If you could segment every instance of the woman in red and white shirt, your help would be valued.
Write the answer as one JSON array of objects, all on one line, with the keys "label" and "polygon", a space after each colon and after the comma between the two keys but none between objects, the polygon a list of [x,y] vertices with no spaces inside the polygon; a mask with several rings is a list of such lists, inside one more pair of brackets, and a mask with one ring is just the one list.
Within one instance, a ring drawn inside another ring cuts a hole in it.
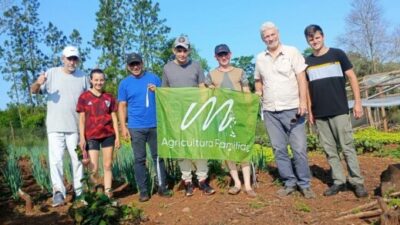
[{"label": "woman in red and white shirt", "polygon": [[112,174],[112,168],[113,148],[117,149],[120,147],[117,116],[117,106],[115,98],[110,94],[103,91],[105,80],[105,75],[103,71],[99,69],[95,69],[90,72],[90,78],[91,88],[80,95],[77,106],[77,111],[80,115],[79,125],[80,131],[80,142],[79,144],[85,155],[89,152],[91,176],[92,180],[96,177],[98,169],[98,162],[100,146],[103,152],[104,184],[105,194],[111,198]]}]

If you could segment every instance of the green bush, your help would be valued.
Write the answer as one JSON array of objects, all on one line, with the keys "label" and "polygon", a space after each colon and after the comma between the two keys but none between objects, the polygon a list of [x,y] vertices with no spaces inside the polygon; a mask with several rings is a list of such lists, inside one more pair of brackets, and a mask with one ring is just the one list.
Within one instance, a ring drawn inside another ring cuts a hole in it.
[{"label": "green bush", "polygon": [[321,148],[318,137],[317,136],[317,135],[312,134],[308,134],[307,137],[307,150],[310,151],[314,151],[321,150]]},{"label": "green bush", "polygon": [[82,195],[82,199],[77,200],[73,202],[68,211],[68,213],[73,220],[75,224],[85,225],[98,224],[104,225],[113,224],[120,224],[120,222],[125,222],[128,224],[140,224],[144,218],[143,211],[133,205],[131,206],[126,205],[120,206],[114,201],[113,201],[104,194],[105,193],[93,191],[93,184],[90,180],[90,174],[86,171],[83,179],[85,190]]},{"label": "green bush", "polygon": [[362,153],[367,152],[372,152],[377,151],[382,149],[384,145],[393,144],[400,144],[400,136],[398,132],[387,132],[379,131],[373,128],[368,128],[360,130],[359,130],[355,132],[354,136],[355,140],[355,146],[358,152]]},{"label": "green bush", "polygon": [[258,170],[267,171],[268,169],[268,165],[272,162],[274,161],[274,156],[272,148],[268,147],[262,146],[259,144],[254,144],[253,147],[252,152],[253,150],[252,158],[251,160],[255,166],[257,171]]}]

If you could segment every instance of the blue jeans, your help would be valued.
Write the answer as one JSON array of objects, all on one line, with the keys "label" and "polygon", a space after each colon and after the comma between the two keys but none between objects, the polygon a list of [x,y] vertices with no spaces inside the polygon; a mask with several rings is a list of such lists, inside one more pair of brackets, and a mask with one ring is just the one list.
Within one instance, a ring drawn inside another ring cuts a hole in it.
[{"label": "blue jeans", "polygon": [[150,194],[150,193],[147,187],[148,181],[147,177],[146,160],[146,142],[149,146],[150,150],[157,176],[157,180],[159,188],[165,188],[166,184],[165,181],[166,175],[166,171],[165,167],[164,160],[158,158],[157,145],[157,132],[156,128],[130,128],[129,130],[131,138],[131,143],[134,155],[134,161],[135,179],[138,185],[140,193],[146,194]]},{"label": "blue jeans", "polygon": [[[303,189],[310,187],[310,181],[311,175],[308,163],[307,146],[305,128],[305,117],[296,117],[297,109],[290,109],[292,110],[276,111],[264,111],[265,124],[275,156],[275,160],[277,165],[280,176],[286,187],[291,187],[298,186]],[[289,143],[293,154],[293,163],[289,156],[287,146]]]}]

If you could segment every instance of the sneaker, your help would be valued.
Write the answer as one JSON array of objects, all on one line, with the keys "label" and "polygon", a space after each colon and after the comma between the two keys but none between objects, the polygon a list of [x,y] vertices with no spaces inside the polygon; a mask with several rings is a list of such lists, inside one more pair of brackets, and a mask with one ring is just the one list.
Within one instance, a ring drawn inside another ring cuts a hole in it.
[{"label": "sneaker", "polygon": [[185,194],[188,198],[189,197],[193,195],[193,186],[192,182],[188,181],[190,182],[185,182]]},{"label": "sneaker", "polygon": [[337,194],[342,191],[342,192],[346,190],[346,185],[344,184],[336,185],[338,184],[334,184],[328,188],[323,194],[325,196],[332,196]]},{"label": "sneaker", "polygon": [[158,190],[158,194],[161,198],[162,197],[168,198],[172,196],[172,191],[167,189],[168,188],[164,188],[160,187]]},{"label": "sneaker", "polygon": [[145,202],[149,200],[150,198],[148,194],[146,193],[148,192],[142,192],[144,193],[140,193],[139,200],[139,202]]},{"label": "sneaker", "polygon": [[209,185],[206,181],[203,181],[199,182],[200,191],[201,190],[202,190],[204,194],[209,195],[211,195],[215,193],[215,190],[210,186]]},{"label": "sneaker", "polygon": [[359,198],[363,197],[367,197],[368,195],[368,193],[363,184],[357,184],[353,186],[355,195],[357,195],[355,196]]},{"label": "sneaker", "polygon": [[65,201],[64,203],[64,197],[62,193],[58,191],[53,195],[53,202],[52,206],[55,207],[59,206],[64,205]]},{"label": "sneaker", "polygon": [[289,195],[295,192],[296,192],[296,186],[286,186],[282,188],[277,191],[277,195],[281,197],[284,197]]},{"label": "sneaker", "polygon": [[111,188],[109,188],[105,190],[104,194],[110,199],[114,198],[113,197],[113,192]]},{"label": "sneaker", "polygon": [[316,197],[316,195],[315,194],[309,186],[308,188],[300,189],[300,192],[303,194],[304,198],[309,199],[317,198]]}]

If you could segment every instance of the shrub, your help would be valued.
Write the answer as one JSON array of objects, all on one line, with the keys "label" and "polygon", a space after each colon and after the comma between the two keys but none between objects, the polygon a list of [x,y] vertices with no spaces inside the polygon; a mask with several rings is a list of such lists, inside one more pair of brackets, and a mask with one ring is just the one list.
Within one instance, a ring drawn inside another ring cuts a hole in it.
[{"label": "shrub", "polygon": [[308,134],[307,137],[307,150],[310,151],[316,151],[321,149],[321,148],[318,137],[317,136],[317,135],[312,134]]},{"label": "shrub", "polygon": [[367,152],[371,152],[376,151],[381,149],[383,145],[394,144],[400,144],[400,135],[396,132],[385,132],[379,131],[373,128],[366,128],[368,129],[364,129],[356,131],[354,135],[355,141],[355,146],[359,153]]},{"label": "shrub", "polygon": [[253,147],[253,152],[251,161],[252,161],[256,168],[256,170],[268,171],[268,165],[272,162],[274,161],[274,156],[272,148],[268,147],[262,146],[259,144],[254,144]]},{"label": "shrub", "polygon": [[93,185],[90,181],[90,175],[86,170],[83,180],[86,191],[82,195],[84,201],[78,200],[73,202],[68,211],[68,215],[69,214],[76,224],[86,225],[93,224],[120,224],[120,222],[125,222],[129,224],[140,224],[144,218],[143,211],[133,205],[130,206],[126,205],[120,206],[115,202],[108,198],[104,193],[98,192],[93,191]]}]

